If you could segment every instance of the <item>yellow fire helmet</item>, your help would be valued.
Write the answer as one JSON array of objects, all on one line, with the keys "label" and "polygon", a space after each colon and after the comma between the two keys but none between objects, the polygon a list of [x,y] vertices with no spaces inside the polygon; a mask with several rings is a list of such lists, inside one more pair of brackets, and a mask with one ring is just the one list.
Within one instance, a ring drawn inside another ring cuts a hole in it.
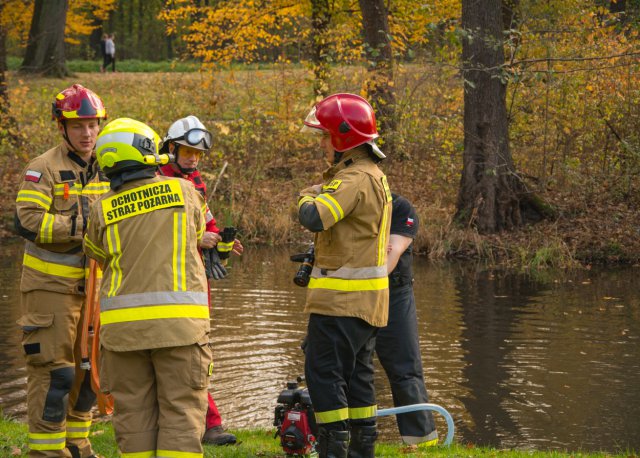
[{"label": "yellow fire helmet", "polygon": [[128,118],[118,118],[107,124],[97,138],[96,149],[97,160],[101,168],[108,177],[126,170],[139,169],[143,167],[150,167],[168,163],[170,159],[168,155],[158,155],[160,138],[154,130],[142,122]]}]

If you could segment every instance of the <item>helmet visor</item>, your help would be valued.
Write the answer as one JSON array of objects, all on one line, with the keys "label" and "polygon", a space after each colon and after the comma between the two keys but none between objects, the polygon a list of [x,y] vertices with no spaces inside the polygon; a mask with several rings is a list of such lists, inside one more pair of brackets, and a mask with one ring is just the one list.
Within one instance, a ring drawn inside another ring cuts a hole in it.
[{"label": "helmet visor", "polygon": [[[317,129],[321,129],[324,130],[323,126],[321,124],[318,120],[316,116],[316,107],[314,106],[305,119],[304,123],[306,127]],[[302,131],[305,131],[304,127]]]},{"label": "helmet visor", "polygon": [[187,131],[183,136],[171,140],[173,141],[177,141],[184,140],[188,145],[196,147],[201,144],[207,150],[211,149],[212,143],[212,137],[210,132],[204,129],[198,128],[194,128]]}]

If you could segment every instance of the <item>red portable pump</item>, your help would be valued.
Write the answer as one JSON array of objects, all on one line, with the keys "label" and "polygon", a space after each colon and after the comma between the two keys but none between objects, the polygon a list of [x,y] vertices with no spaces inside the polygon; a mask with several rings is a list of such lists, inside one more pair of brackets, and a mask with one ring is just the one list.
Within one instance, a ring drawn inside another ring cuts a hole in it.
[{"label": "red portable pump", "polygon": [[315,448],[317,429],[311,400],[307,389],[298,387],[302,379],[298,377],[297,381],[291,381],[287,383],[287,388],[280,393],[277,400],[278,404],[275,409],[274,425],[277,429],[275,437],[279,436],[281,445],[285,453],[290,456],[308,456],[315,453]]}]

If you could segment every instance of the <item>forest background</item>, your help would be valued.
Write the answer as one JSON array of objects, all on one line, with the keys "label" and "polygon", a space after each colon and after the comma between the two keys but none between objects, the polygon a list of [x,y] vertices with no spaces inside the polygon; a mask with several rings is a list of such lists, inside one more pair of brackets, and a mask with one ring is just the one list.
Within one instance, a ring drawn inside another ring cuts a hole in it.
[{"label": "forest background", "polygon": [[[162,135],[174,119],[194,113],[214,132],[214,150],[200,165],[213,194],[210,204],[222,225],[236,224],[246,242],[301,243],[310,239],[296,221],[296,195],[300,188],[320,181],[323,161],[315,140],[299,133],[303,118],[317,99],[334,92],[356,92],[371,100],[378,114],[382,149],[390,154],[382,164],[393,190],[413,201],[423,222],[416,246],[432,258],[469,257],[520,267],[568,267],[596,262],[640,263],[640,45],[640,0],[254,0],[236,1],[214,0],[0,0],[0,86],[2,126],[0,132],[1,226],[6,236],[13,225],[13,202],[24,164],[60,141],[48,111],[56,92],[78,81],[103,97],[111,120],[125,115],[146,122]],[[99,42],[103,32],[115,33],[117,73],[100,73]]]}]

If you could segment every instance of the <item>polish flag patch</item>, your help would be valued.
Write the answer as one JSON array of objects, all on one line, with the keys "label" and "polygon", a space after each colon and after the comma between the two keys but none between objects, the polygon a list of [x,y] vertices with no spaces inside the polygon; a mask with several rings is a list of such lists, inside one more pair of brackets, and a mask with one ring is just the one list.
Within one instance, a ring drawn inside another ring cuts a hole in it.
[{"label": "polish flag patch", "polygon": [[27,170],[26,174],[25,175],[25,181],[38,182],[40,181],[42,174],[42,173],[32,170]]},{"label": "polish flag patch", "polygon": [[406,222],[406,226],[411,227],[414,225],[414,219],[412,218],[407,218]]}]

